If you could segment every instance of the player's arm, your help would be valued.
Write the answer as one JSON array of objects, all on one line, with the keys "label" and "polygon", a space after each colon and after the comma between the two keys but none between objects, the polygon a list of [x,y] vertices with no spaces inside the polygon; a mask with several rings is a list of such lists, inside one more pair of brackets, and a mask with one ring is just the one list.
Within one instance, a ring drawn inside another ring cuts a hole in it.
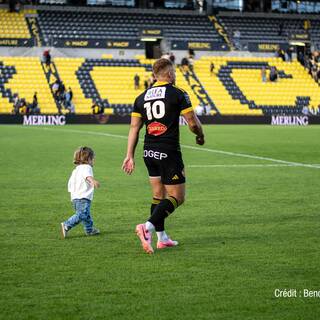
[{"label": "player's arm", "polygon": [[122,169],[123,169],[125,173],[130,174],[134,171],[135,166],[134,159],[135,150],[139,139],[139,133],[141,128],[143,124],[141,117],[141,116],[132,115],[131,118],[131,123],[129,132],[128,136],[128,140],[127,153],[126,157],[123,162]]},{"label": "player's arm", "polygon": [[200,145],[202,145],[205,143],[203,130],[200,121],[194,111],[193,110],[182,114],[184,118],[187,122],[190,130],[192,132],[196,135],[196,143]]},{"label": "player's arm", "polygon": [[99,188],[100,187],[100,183],[91,176],[87,176],[86,178],[86,182],[87,180],[91,186],[95,188]]}]

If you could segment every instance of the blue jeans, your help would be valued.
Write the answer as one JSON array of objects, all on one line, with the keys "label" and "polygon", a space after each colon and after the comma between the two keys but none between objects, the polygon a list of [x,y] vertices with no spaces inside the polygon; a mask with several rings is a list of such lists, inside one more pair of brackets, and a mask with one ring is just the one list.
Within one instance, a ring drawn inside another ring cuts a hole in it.
[{"label": "blue jeans", "polygon": [[68,230],[69,230],[81,222],[83,223],[84,229],[86,233],[90,233],[92,231],[93,225],[93,221],[90,214],[91,201],[87,199],[83,198],[84,199],[76,199],[72,200],[75,211],[75,214],[68,219],[64,223]]}]

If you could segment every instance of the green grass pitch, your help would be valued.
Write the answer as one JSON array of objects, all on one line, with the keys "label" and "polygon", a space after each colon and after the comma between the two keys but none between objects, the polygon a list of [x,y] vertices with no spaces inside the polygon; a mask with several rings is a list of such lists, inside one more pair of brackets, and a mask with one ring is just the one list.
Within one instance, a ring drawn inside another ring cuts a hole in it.
[{"label": "green grass pitch", "polygon": [[[137,319],[194,320],[203,319],[276,320],[314,320],[320,317],[320,298],[299,297],[303,289],[320,290],[319,250],[320,246],[320,147],[320,126],[299,127],[243,126],[205,126],[206,140],[205,151],[182,147],[187,176],[187,201],[166,221],[167,233],[180,242],[180,246],[147,256],[142,250],[134,232],[135,224],[144,222],[148,216],[151,196],[146,172],[142,159],[142,140],[137,147],[135,174],[130,177],[122,173],[121,166],[126,150],[127,126],[123,125],[44,127],[0,126],[1,163],[0,240],[1,255],[0,272],[0,319],[29,319]],[[85,237],[81,225],[71,231],[69,239],[60,239],[59,223],[73,213],[66,184],[73,167],[72,160],[74,149],[81,145],[90,145],[96,152],[95,176],[101,183],[101,188],[96,191],[92,209],[95,224],[103,232],[99,237]],[[297,298],[275,298],[275,289],[297,289]],[[186,146],[195,146],[193,135],[184,126],[181,130],[181,143]],[[240,155],[238,153],[286,161],[280,162]],[[291,162],[307,164],[312,166],[289,166]],[[211,150],[219,150],[231,152],[227,154]]]}]

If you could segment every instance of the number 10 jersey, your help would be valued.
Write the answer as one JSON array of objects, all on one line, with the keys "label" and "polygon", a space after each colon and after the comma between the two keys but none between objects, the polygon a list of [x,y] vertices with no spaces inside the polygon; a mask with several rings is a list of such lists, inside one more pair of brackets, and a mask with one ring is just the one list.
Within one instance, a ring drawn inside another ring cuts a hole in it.
[{"label": "number 10 jersey", "polygon": [[144,145],[148,147],[154,147],[172,150],[180,150],[179,137],[179,121],[180,115],[182,115],[193,110],[188,94],[183,90],[167,82],[156,82],[154,86],[148,89],[136,98],[131,116],[137,117],[141,117],[146,127]]}]

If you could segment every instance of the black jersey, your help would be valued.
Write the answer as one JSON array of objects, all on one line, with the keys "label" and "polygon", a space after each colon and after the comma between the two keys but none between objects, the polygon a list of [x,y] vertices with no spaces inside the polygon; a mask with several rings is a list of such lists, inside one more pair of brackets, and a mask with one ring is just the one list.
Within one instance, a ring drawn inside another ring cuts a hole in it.
[{"label": "black jersey", "polygon": [[157,82],[154,86],[148,89],[136,98],[133,109],[132,116],[141,117],[146,127],[146,133],[144,142],[145,146],[154,146],[169,149],[179,150],[179,121],[180,115],[189,112],[193,110],[191,104],[188,94],[183,90],[169,83]]}]

